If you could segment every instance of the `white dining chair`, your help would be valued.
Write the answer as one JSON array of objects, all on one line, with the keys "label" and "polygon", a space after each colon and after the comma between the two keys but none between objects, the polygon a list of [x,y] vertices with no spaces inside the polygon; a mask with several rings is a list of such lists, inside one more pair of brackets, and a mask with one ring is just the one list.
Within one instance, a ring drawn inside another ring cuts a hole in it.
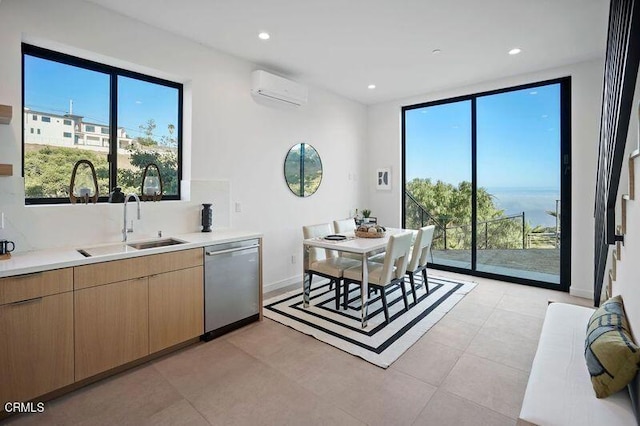
[{"label": "white dining chair", "polygon": [[426,294],[429,294],[427,271],[428,258],[431,248],[435,227],[433,224],[419,229],[411,252],[411,256],[407,266],[406,273],[409,277],[411,287],[414,300],[414,305],[417,304],[416,288],[414,276],[417,274],[422,273],[423,280],[426,291]]},{"label": "white dining chair", "polygon": [[[336,234],[343,234],[354,233],[356,228],[355,220],[352,218],[347,218],[349,219],[335,220],[333,222],[334,229]],[[356,260],[361,261],[361,257],[359,254],[346,252],[339,252],[339,256]]]},{"label": "white dining chair", "polygon": [[334,230],[336,234],[342,234],[347,233],[354,232],[356,228],[355,221],[353,218],[346,218],[348,219],[337,220],[333,220]]},{"label": "white dining chair", "polygon": [[[404,279],[405,273],[408,263],[412,237],[410,231],[405,233],[397,234],[390,236],[385,252],[385,257],[383,263],[368,261],[368,284],[371,288],[380,290],[385,318],[387,323],[390,323],[388,307],[386,297],[386,289],[391,286],[398,285],[401,289],[404,302],[405,310],[408,310],[408,304]],[[343,275],[345,296],[344,307],[346,310],[347,299],[349,284],[354,283],[362,285],[362,264],[358,267],[353,267],[344,271]]]},{"label": "white dining chair", "polygon": [[[305,272],[308,274],[310,290],[313,275],[317,275],[326,278],[330,280],[330,290],[335,286],[336,311],[339,307],[341,284],[344,270],[353,267],[361,267],[361,262],[356,260],[338,256],[336,252],[332,250],[313,247],[309,247],[309,263],[308,268]],[[305,239],[311,238],[322,237],[333,234],[332,225],[329,223],[315,225],[303,226],[303,235]]]}]

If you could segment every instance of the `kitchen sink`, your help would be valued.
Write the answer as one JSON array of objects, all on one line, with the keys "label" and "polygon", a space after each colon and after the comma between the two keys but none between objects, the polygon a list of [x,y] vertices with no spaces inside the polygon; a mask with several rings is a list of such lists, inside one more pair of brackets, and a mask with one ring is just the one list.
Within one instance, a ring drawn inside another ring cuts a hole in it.
[{"label": "kitchen sink", "polygon": [[128,244],[128,246],[139,250],[162,247],[180,244],[182,244],[185,242],[176,239],[170,238],[165,239],[151,241],[135,243]]},{"label": "kitchen sink", "polygon": [[81,254],[86,257],[117,254],[135,252],[141,250],[176,245],[186,243],[183,241],[171,238],[132,243],[128,244],[123,242],[121,243],[98,246],[76,250]]},{"label": "kitchen sink", "polygon": [[92,247],[76,250],[85,257],[89,257],[107,255],[118,254],[136,251],[134,248],[130,247],[123,243],[116,244],[104,245]]}]

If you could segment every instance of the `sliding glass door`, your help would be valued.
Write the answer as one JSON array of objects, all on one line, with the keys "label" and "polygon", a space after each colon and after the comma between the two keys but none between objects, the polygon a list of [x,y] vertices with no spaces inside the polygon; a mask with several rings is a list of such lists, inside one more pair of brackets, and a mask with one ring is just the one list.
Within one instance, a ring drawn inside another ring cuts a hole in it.
[{"label": "sliding glass door", "polygon": [[471,171],[471,100],[458,101],[409,110],[405,114],[405,139],[412,152],[405,159],[405,227],[415,229],[425,225],[435,225],[432,255],[432,263],[467,269],[471,268],[472,210]]},{"label": "sliding glass door", "polygon": [[[559,284],[560,278],[560,220],[559,210],[561,202],[560,175],[560,83],[477,97],[477,181],[478,191],[476,228],[477,242],[477,270]],[[490,203],[481,202],[480,189],[491,196]],[[487,213],[485,208],[487,204],[491,204],[500,214]]]},{"label": "sliding glass door", "polygon": [[566,290],[569,284],[570,226],[570,82],[568,78],[403,108],[404,227],[416,229],[429,223],[437,226],[430,260],[432,267]]}]

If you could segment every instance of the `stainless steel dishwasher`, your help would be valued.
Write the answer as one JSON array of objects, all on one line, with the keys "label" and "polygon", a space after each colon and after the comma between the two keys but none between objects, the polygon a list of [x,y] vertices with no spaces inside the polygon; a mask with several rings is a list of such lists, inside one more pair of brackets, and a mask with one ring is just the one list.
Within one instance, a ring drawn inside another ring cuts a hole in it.
[{"label": "stainless steel dishwasher", "polygon": [[259,319],[260,263],[260,239],[251,239],[236,242],[207,246],[204,251],[205,275],[204,301],[205,325],[203,340],[207,341],[234,329]]}]

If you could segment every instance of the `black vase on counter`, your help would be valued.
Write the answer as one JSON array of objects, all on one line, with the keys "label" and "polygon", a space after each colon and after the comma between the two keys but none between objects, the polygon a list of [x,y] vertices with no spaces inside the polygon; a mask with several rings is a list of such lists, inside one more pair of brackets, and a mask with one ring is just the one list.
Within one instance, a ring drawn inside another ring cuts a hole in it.
[{"label": "black vase on counter", "polygon": [[212,204],[203,203],[201,218],[202,232],[211,232],[212,220]]},{"label": "black vase on counter", "polygon": [[116,187],[109,195],[108,202],[111,203],[124,203],[124,200],[125,196],[120,187]]}]

